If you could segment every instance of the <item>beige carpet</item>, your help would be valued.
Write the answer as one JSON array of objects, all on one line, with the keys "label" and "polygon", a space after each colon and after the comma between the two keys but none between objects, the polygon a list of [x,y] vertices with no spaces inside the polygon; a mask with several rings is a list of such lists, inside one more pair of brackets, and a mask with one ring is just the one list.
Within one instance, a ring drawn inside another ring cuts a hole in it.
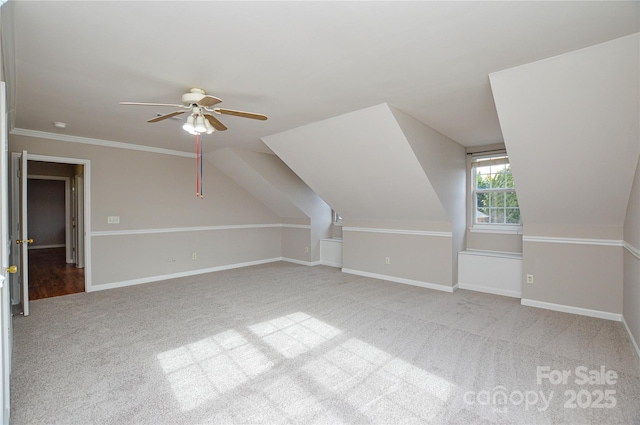
[{"label": "beige carpet", "polygon": [[640,362],[621,323],[525,307],[515,299],[461,290],[452,294],[345,274],[337,269],[274,263],[265,265],[88,294],[79,294],[34,301],[29,318],[14,317],[14,350],[11,395],[11,424],[395,424],[640,424]]}]

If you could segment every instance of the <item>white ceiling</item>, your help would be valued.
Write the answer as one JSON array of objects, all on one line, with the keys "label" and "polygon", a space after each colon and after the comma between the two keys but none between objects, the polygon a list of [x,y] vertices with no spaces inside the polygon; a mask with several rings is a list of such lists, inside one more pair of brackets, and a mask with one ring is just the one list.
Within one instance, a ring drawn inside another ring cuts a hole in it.
[{"label": "white ceiling", "polygon": [[[16,107],[13,127],[193,152],[193,137],[181,130],[181,121],[171,119],[149,125],[146,120],[171,108],[120,106],[119,101],[179,103],[181,95],[191,87],[199,87],[224,100],[220,107],[268,114],[268,122],[221,115],[228,130],[205,137],[205,152],[226,146],[270,152],[259,138],[339,115],[387,102],[467,147],[503,141],[487,74],[639,32],[639,2],[597,2],[302,2],[144,1],[140,2],[10,1],[2,7],[4,52],[16,56],[5,60],[15,64],[15,93],[11,89],[10,107]],[[62,131],[52,126],[54,121],[65,121],[69,126]]]}]

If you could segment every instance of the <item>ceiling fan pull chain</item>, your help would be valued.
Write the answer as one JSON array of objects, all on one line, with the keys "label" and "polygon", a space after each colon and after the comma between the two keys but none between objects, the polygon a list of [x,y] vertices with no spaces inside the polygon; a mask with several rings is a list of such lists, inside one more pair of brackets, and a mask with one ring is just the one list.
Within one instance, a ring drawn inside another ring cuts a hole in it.
[{"label": "ceiling fan pull chain", "polygon": [[[203,141],[199,140],[199,150],[198,154],[199,162],[199,170],[200,190],[200,198],[202,199],[204,195],[203,194],[203,168],[202,147],[202,142]],[[198,133],[198,139],[200,139],[200,133]]]},{"label": "ceiling fan pull chain", "polygon": [[200,155],[201,151],[200,146],[200,133],[196,133],[196,197],[202,198],[201,193],[201,178],[200,159]]}]

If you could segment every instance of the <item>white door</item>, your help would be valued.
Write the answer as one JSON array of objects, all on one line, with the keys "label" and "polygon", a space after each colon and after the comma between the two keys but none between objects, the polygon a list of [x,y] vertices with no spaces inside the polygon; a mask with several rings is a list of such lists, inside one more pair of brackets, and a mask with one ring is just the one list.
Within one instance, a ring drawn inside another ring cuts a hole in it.
[{"label": "white door", "polygon": [[75,245],[76,249],[76,267],[80,268],[84,268],[84,260],[85,256],[84,239],[84,208],[83,209],[84,201],[84,178],[81,176],[74,177],[76,192],[75,219],[75,229],[76,241]]},{"label": "white door", "polygon": [[12,336],[11,311],[11,297],[7,272],[15,272],[17,267],[9,265],[9,253],[12,241],[9,236],[8,227],[9,218],[8,209],[8,169],[6,115],[5,104],[5,83],[0,81],[0,260],[1,264],[0,271],[0,302],[1,346],[2,352],[0,369],[2,382],[0,386],[1,400],[0,423],[9,424],[10,406],[10,383]]},{"label": "white door", "polygon": [[28,154],[26,150],[19,155],[18,163],[19,169],[17,174],[18,184],[18,199],[17,206],[19,210],[17,216],[19,221],[17,225],[19,227],[18,232],[18,237],[15,241],[18,246],[16,250],[16,255],[13,256],[15,262],[16,257],[19,263],[20,295],[20,301],[22,305],[22,312],[24,316],[29,316],[29,284],[28,245],[34,241],[28,237],[27,202],[27,166]]}]

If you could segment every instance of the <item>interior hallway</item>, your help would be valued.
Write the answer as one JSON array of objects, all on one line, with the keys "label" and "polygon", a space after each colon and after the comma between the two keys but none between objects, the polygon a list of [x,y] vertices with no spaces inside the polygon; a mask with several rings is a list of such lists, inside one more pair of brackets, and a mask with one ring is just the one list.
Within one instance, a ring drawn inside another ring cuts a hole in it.
[{"label": "interior hallway", "polygon": [[84,268],[76,268],[75,264],[67,264],[65,256],[65,247],[53,248],[35,249],[29,250],[29,299],[33,300],[72,294],[85,291],[84,274]]}]

